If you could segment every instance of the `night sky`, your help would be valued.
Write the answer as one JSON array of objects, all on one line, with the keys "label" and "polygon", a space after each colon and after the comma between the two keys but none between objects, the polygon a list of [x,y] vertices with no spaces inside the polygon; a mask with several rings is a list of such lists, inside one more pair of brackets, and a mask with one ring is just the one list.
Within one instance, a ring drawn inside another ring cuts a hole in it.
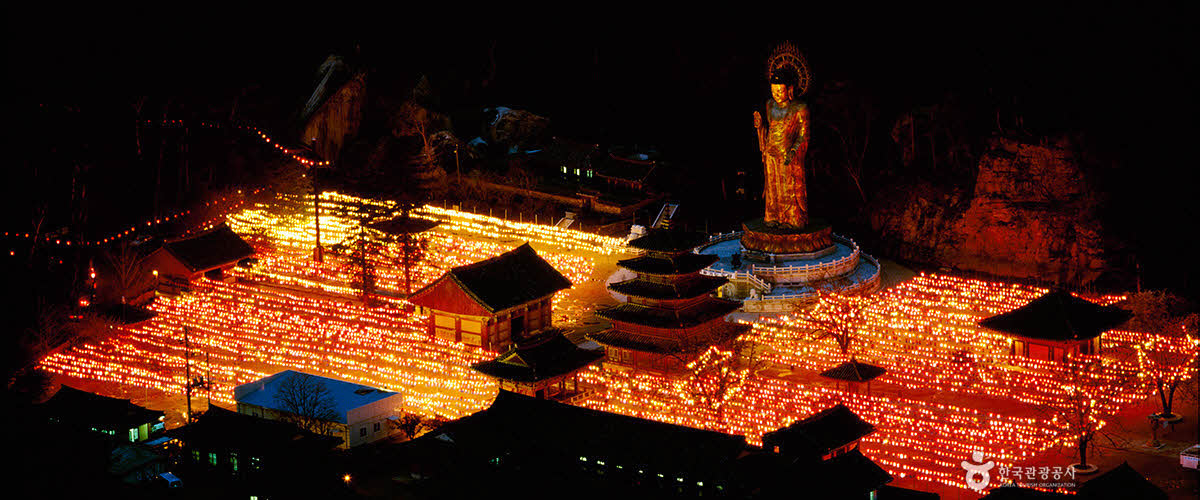
[{"label": "night sky", "polygon": [[[848,12],[828,12],[798,7],[788,22],[704,23],[684,32],[662,19],[627,17],[576,29],[565,17],[487,24],[444,16],[360,11],[331,13],[291,11],[272,17],[239,11],[70,13],[23,6],[6,14],[7,109],[11,117],[6,151],[27,167],[50,156],[86,156],[97,171],[128,176],[130,104],[143,95],[155,106],[170,101],[176,117],[222,118],[240,93],[239,111],[270,130],[294,130],[295,115],[315,82],[317,66],[333,52],[372,68],[372,89],[409,86],[417,74],[429,75],[460,136],[478,135],[481,107],[500,105],[523,108],[552,118],[554,134],[604,144],[654,144],[675,161],[708,176],[720,176],[758,159],[749,115],[768,97],[763,80],[763,62],[776,40],[792,40],[805,52],[814,70],[813,90],[835,81],[851,81],[878,98],[884,116],[935,102],[950,92],[1017,109],[1036,134],[1084,133],[1112,164],[1107,188],[1125,226],[1142,228],[1140,235],[1164,234],[1162,257],[1196,250],[1182,225],[1196,225],[1195,174],[1196,9],[1192,5],[1124,8],[1021,7],[1005,4],[1004,11]],[[22,169],[8,169],[5,224],[25,224],[30,193],[22,188]]]}]

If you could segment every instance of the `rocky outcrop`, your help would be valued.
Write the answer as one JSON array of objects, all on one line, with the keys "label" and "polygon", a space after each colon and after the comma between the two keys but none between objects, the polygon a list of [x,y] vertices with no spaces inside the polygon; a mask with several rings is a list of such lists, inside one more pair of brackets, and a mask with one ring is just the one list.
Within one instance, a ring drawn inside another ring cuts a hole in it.
[{"label": "rocky outcrop", "polygon": [[487,142],[505,147],[511,152],[533,149],[551,138],[548,133],[550,123],[549,119],[524,110],[502,107],[484,109],[485,116],[491,118],[485,123],[484,138]]},{"label": "rocky outcrop", "polygon": [[304,144],[312,146],[316,153],[327,160],[336,161],[347,142],[357,135],[362,123],[363,111],[366,98],[366,72],[353,72],[340,57],[331,56],[321,65],[319,81],[301,113],[305,124],[301,138]]},{"label": "rocky outcrop", "polygon": [[1094,281],[1104,267],[1106,258],[1096,209],[1101,201],[1081,168],[1074,146],[1065,139],[1052,144],[1029,144],[1009,139],[995,138],[981,157],[973,190],[941,187],[926,182],[894,186],[874,203],[870,211],[871,224],[890,254],[911,261],[1008,277],[1034,279],[1065,284],[1084,285]]}]

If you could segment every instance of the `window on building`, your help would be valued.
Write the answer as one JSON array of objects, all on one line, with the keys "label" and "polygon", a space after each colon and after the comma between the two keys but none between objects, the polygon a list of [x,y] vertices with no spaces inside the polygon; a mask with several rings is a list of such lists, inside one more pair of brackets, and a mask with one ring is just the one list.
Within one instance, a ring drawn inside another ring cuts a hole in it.
[{"label": "window on building", "polygon": [[138,438],[139,433],[137,428],[130,428],[128,434],[128,438],[130,442],[136,442]]},{"label": "window on building", "polygon": [[379,432],[381,428],[381,424],[379,422],[375,422],[377,423],[374,423],[373,430],[375,432]]},{"label": "window on building", "polygon": [[238,472],[239,467],[237,453],[235,452],[231,452],[229,457],[231,469],[234,473]]},{"label": "window on building", "polygon": [[262,470],[262,464],[261,457],[252,456],[250,459],[250,465],[253,470]]},{"label": "window on building", "polygon": [[209,464],[214,466],[217,465],[218,461],[217,454],[216,452],[209,452],[208,454],[208,458]]},{"label": "window on building", "polygon": [[365,436],[366,436],[367,432],[367,431],[366,427],[361,427],[360,430],[360,437]]},{"label": "window on building", "polygon": [[568,172],[568,168],[566,165],[562,165],[561,167],[561,171],[563,174],[567,174]]},{"label": "window on building", "polygon": [[575,167],[574,172],[576,176],[580,176],[581,174],[581,170],[580,168],[576,168]]},{"label": "window on building", "polygon": [[194,463],[199,463],[201,459],[200,451],[198,450],[192,450],[191,455],[192,453],[192,459]]}]

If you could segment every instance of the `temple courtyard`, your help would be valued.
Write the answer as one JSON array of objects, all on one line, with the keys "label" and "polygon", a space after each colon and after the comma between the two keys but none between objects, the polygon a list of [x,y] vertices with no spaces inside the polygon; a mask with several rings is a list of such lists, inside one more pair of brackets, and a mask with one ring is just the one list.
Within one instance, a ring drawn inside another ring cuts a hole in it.
[{"label": "temple courtyard", "polygon": [[[739,342],[743,361],[733,362],[736,353],[712,349],[694,363],[695,375],[671,377],[591,366],[581,375],[588,392],[572,404],[743,436],[758,445],[763,434],[841,403],[878,429],[862,441],[862,452],[896,477],[895,485],[942,493],[942,498],[975,497],[964,481],[964,463],[977,451],[1000,468],[992,472],[992,487],[1008,480],[1027,483],[1072,481],[1053,472],[1075,462],[1070,452],[1075,428],[1055,416],[1078,400],[1078,388],[1064,383],[1064,364],[1013,356],[1008,337],[976,325],[984,318],[1018,308],[1049,291],[1039,287],[938,274],[917,274],[907,279],[886,279],[881,290],[851,303],[836,320],[847,327],[845,344],[813,334],[815,315],[803,310],[767,315],[733,314],[754,327]],[[158,296],[150,308],[158,315],[148,321],[116,328],[109,337],[56,351],[40,362],[59,382],[168,412],[168,428],[183,424],[185,367],[210,379],[212,388],[193,393],[194,412],[210,404],[233,408],[233,387],[290,368],[401,392],[406,412],[445,419],[461,417],[487,407],[497,394],[497,382],[471,369],[470,364],[493,358],[494,353],[428,337],[421,316],[403,299],[404,275],[395,243],[373,255],[380,290],[365,301],[353,287],[354,268],[346,257],[330,254],[319,264],[310,257],[316,239],[311,198],[261,193],[227,216],[229,226],[256,248],[257,263],[235,269],[222,280],[201,279],[180,293]],[[523,223],[427,205],[413,215],[440,223],[423,235],[430,241],[423,260],[411,269],[413,291],[453,268],[497,255],[527,242],[575,285],[555,298],[554,324],[574,330],[571,340],[604,325],[592,313],[617,301],[604,287],[617,271],[616,261],[631,256],[624,240],[546,225]],[[1195,478],[1166,458],[1197,439],[1195,424],[1161,432],[1162,448],[1144,446],[1151,436],[1144,417],[1157,410],[1137,349],[1195,352],[1191,339],[1115,330],[1104,334],[1104,361],[1086,394],[1103,422],[1095,461],[1105,469],[1126,460],[1167,492],[1194,487]],[[362,212],[395,210],[393,203],[327,192],[322,195],[321,238],[326,246],[352,238]],[[819,375],[851,359],[886,371],[868,383],[849,383]],[[1188,423],[1197,417],[1194,403],[1175,404]],[[1123,300],[1122,295],[1084,297],[1105,306]],[[1046,477],[1020,477],[1030,467],[1049,468]],[[716,382],[707,365],[728,365]]]}]

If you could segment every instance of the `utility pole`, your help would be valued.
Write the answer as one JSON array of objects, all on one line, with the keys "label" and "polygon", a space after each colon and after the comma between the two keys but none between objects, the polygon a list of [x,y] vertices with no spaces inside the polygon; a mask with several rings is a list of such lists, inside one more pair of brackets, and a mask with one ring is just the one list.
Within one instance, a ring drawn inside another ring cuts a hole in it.
[{"label": "utility pole", "polygon": [[320,241],[320,228],[319,224],[320,210],[319,198],[320,196],[314,172],[313,183],[313,189],[315,213],[315,229],[316,241],[314,251],[314,260],[319,263],[323,261],[323,256],[322,247]]},{"label": "utility pole", "polygon": [[461,182],[461,167],[459,159],[459,146],[456,141],[455,147],[456,170],[458,181]]},{"label": "utility pole", "polygon": [[[211,407],[211,392],[207,379],[202,377],[193,380],[190,374],[190,357],[191,353],[189,336],[190,328],[185,326],[183,330],[185,345],[185,376],[186,380],[185,389],[187,409],[187,423],[192,423],[194,419],[191,405],[192,393],[195,388],[204,388],[209,393],[209,402]],[[211,364],[208,369],[211,373]]]},{"label": "utility pole", "polygon": [[[315,215],[314,219],[315,225],[315,235],[316,239],[314,251],[314,261],[319,263],[323,262],[323,252],[320,240],[320,228],[319,224],[320,212],[320,194],[316,170],[316,163],[314,162],[308,171],[309,176],[311,179],[314,199]],[[315,137],[310,143],[313,151],[315,152]]]},{"label": "utility pole", "polygon": [[193,418],[191,402],[191,397],[193,385],[191,376],[190,375],[190,352],[189,327],[185,326],[183,329],[185,345],[185,387],[187,411],[187,423],[191,423]]}]

